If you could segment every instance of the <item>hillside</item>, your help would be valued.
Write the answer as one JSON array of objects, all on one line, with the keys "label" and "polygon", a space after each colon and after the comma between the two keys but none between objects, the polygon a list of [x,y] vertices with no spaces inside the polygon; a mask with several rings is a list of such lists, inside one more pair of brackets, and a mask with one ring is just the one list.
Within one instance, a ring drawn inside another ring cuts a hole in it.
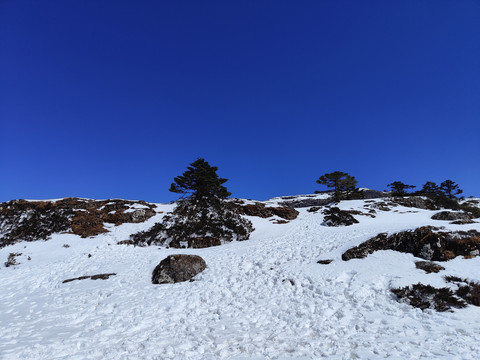
[{"label": "hillside", "polygon": [[[208,248],[184,249],[157,245],[147,246],[128,245],[129,235],[148,230],[174,208],[175,204],[152,204],[143,202],[85,201],[87,205],[75,201],[76,211],[68,207],[72,200],[54,200],[65,204],[65,220],[77,219],[77,230],[69,223],[43,240],[16,238],[0,247],[0,340],[0,359],[266,359],[390,359],[477,359],[480,351],[480,307],[471,304],[446,311],[421,310],[400,299],[390,290],[418,283],[456,290],[460,285],[444,280],[447,275],[474,282],[480,281],[480,252],[476,248],[478,233],[468,233],[468,254],[445,246],[442,253],[453,252],[448,261],[435,261],[445,269],[435,274],[416,268],[415,262],[426,260],[410,253],[391,250],[374,251],[363,258],[341,259],[345,252],[383,233],[389,235],[426,226],[434,227],[428,234],[444,233],[453,238],[463,240],[469,230],[480,231],[480,220],[465,221],[435,220],[430,217],[445,210],[414,207],[406,201],[401,205],[388,198],[342,201],[338,207],[349,212],[359,222],[348,226],[331,227],[324,224],[325,194],[275,198],[267,201],[237,200],[243,205],[257,206],[266,217],[246,215],[255,229],[248,240],[232,242]],[[208,267],[191,282],[157,285],[151,283],[152,272],[161,260],[172,254],[194,254],[203,257]],[[23,204],[24,211],[10,224],[3,218],[0,237],[14,233],[13,227],[31,217],[32,211],[28,204]],[[279,217],[283,212],[263,213],[263,208],[296,207],[299,216]],[[85,279],[63,283],[64,280],[94,274],[114,274],[102,280]],[[85,231],[85,223],[96,218],[96,235]],[[11,254],[15,255],[9,267],[3,266]],[[52,205],[47,200],[43,206],[50,211]]]}]

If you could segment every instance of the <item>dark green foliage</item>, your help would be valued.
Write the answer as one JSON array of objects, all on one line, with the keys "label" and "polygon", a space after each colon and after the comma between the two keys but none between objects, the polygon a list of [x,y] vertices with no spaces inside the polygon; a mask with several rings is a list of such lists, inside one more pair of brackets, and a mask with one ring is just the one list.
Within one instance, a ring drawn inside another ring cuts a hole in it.
[{"label": "dark green foliage", "polygon": [[456,199],[458,194],[459,195],[463,193],[463,192],[456,183],[450,180],[446,180],[440,184],[440,188],[439,189],[443,196],[444,196],[449,199]]},{"label": "dark green foliage", "polygon": [[324,174],[315,182],[333,189],[333,194],[334,202],[337,203],[345,199],[358,199],[363,198],[361,191],[356,187],[358,182],[355,177],[351,176],[347,173],[336,171],[335,172]]},{"label": "dark green foliage", "polygon": [[422,189],[415,194],[428,197],[433,200],[440,196],[440,191],[439,187],[436,183],[429,181],[427,181],[422,187]]},{"label": "dark green foliage", "polygon": [[399,197],[407,196],[408,194],[406,190],[415,188],[415,186],[405,184],[399,181],[395,181],[390,184],[386,185],[389,186],[391,190],[392,196]]},{"label": "dark green foliage", "polygon": [[169,191],[186,195],[188,195],[194,198],[211,197],[226,198],[232,194],[222,185],[227,181],[227,179],[219,178],[216,172],[219,168],[211,165],[202,158],[199,158],[188,166],[186,171],[180,176],[174,178],[174,183],[171,184]]},{"label": "dark green foliage", "polygon": [[478,208],[459,204],[456,195],[461,194],[462,190],[458,189],[458,185],[450,180],[443,181],[439,187],[435,182],[428,181],[425,183],[420,191],[415,194],[425,196],[429,198],[434,201],[436,206],[443,208],[455,210],[463,209],[463,210],[471,212],[480,216],[480,208],[478,212],[477,211]]},{"label": "dark green foliage", "polygon": [[166,239],[165,234],[165,226],[161,223],[155,223],[152,228],[146,231],[143,231],[130,235],[130,239],[133,244],[140,246],[159,245],[163,244]]}]

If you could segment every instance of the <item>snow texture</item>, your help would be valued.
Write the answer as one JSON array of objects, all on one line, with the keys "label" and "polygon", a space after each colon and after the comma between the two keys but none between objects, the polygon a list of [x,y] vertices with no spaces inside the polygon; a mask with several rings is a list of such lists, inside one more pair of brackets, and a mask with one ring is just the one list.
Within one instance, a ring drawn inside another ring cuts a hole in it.
[{"label": "snow texture", "polygon": [[[128,239],[130,234],[148,229],[164,215],[159,214],[140,224],[107,225],[109,232],[86,240],[71,234],[55,234],[48,241],[23,242],[0,249],[0,260],[8,258],[9,253],[23,253],[17,259],[18,266],[0,267],[0,360],[34,359],[61,359],[78,360],[91,359],[318,359],[479,359],[480,350],[480,308],[472,306],[449,313],[419,310],[396,300],[390,289],[420,282],[437,287],[447,286],[442,277],[448,274],[479,281],[480,258],[466,259],[459,257],[444,263],[445,271],[429,274],[415,267],[416,258],[409,254],[381,250],[363,259],[341,261],[342,252],[382,232],[393,233],[426,225],[443,226],[452,230],[480,229],[480,224],[456,225],[429,219],[436,211],[397,207],[391,211],[377,211],[376,218],[355,215],[359,223],[351,226],[334,228],[324,226],[321,212],[309,213],[306,208],[301,209],[298,218],[286,224],[273,224],[271,219],[249,217],[256,229],[248,240],[205,249],[174,249],[117,245],[119,241]],[[163,258],[175,253],[200,255],[208,267],[191,282],[157,285],[151,283],[152,271]],[[65,279],[100,273],[117,273],[106,280],[85,280],[62,283]],[[364,200],[343,201],[339,206],[343,210],[363,210]],[[174,205],[157,204],[157,211],[170,212]],[[317,264],[318,259],[334,259],[329,265]],[[278,198],[265,202],[269,206],[284,199]]]}]

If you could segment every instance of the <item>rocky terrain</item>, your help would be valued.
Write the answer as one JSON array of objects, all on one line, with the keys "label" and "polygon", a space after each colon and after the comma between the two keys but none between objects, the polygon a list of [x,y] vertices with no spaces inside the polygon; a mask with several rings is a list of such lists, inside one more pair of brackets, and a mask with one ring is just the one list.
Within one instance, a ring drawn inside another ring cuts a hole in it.
[{"label": "rocky terrain", "polygon": [[250,236],[226,241],[209,234],[184,241],[166,241],[164,227],[176,204],[152,204],[143,201],[68,199],[49,201],[16,200],[0,204],[0,285],[0,359],[116,359],[127,358],[150,359],[269,359],[328,358],[336,359],[381,358],[476,359],[480,348],[480,327],[477,320],[480,315],[480,220],[477,216],[478,199],[468,199],[463,209],[443,209],[425,197],[391,198],[379,193],[376,198],[343,201],[333,206],[325,193],[271,199],[266,201],[236,199],[228,200],[245,221],[252,224]]}]

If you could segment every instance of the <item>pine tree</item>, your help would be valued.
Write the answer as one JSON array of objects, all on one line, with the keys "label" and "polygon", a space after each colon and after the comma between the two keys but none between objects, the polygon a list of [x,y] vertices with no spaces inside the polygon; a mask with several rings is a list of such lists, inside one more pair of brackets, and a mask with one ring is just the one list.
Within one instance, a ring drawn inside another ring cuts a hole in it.
[{"label": "pine tree", "polygon": [[440,188],[439,189],[442,194],[449,199],[457,199],[457,195],[463,194],[463,190],[459,189],[459,185],[454,182],[450,180],[446,180],[440,184]]},{"label": "pine tree", "polygon": [[439,187],[435,182],[427,181],[422,187],[422,189],[418,192],[420,196],[421,195],[426,196],[432,199],[435,199],[439,197],[440,193]]},{"label": "pine tree", "polygon": [[344,199],[353,198],[361,198],[361,194],[355,185],[359,182],[352,176],[347,173],[336,171],[334,172],[325,174],[319,177],[319,179],[315,182],[333,189],[333,196],[335,203],[337,203]]},{"label": "pine tree", "polygon": [[390,184],[386,185],[391,188],[392,196],[398,197],[402,197],[407,195],[409,194],[405,191],[408,189],[412,189],[416,187],[412,185],[407,185],[399,181],[395,181]]},{"label": "pine tree", "polygon": [[171,184],[169,191],[186,195],[193,198],[197,199],[215,197],[225,199],[232,194],[222,185],[229,180],[218,177],[217,173],[218,167],[212,166],[202,158],[199,158],[188,166],[186,171],[180,176],[174,177],[174,183]]},{"label": "pine tree", "polygon": [[172,247],[200,247],[216,245],[233,240],[239,241],[248,239],[253,227],[250,221],[241,217],[235,204],[225,199],[232,194],[222,185],[228,180],[217,176],[218,168],[211,165],[203,159],[199,158],[188,166],[186,171],[180,176],[175,177],[169,191],[185,195],[186,199],[180,200],[172,212],[164,216],[163,221],[157,228],[153,234],[147,234],[151,241],[164,243]]}]

